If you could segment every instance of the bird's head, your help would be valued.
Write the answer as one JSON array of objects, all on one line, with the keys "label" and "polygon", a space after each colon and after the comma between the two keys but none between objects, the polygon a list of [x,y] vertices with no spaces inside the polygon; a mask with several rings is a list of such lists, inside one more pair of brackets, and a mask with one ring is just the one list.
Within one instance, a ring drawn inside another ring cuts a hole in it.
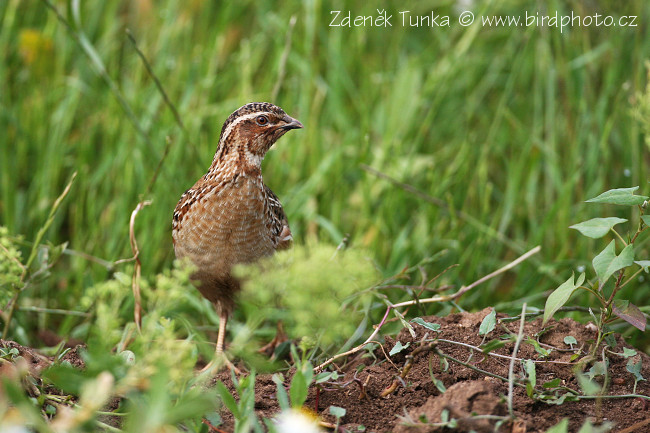
[{"label": "bird's head", "polygon": [[226,120],[222,128],[219,144],[215,158],[215,162],[219,159],[229,159],[233,157],[244,158],[243,162],[259,166],[265,154],[280,137],[290,130],[302,128],[301,122],[289,116],[279,107],[270,103],[261,102],[247,104],[234,111]]}]

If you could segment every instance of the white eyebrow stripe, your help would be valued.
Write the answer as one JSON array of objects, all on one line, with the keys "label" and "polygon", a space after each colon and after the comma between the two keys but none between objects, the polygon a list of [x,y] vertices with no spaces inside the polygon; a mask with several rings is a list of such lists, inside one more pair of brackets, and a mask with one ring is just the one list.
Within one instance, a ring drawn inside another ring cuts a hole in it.
[{"label": "white eyebrow stripe", "polygon": [[245,121],[248,120],[255,118],[261,114],[261,112],[253,112],[255,113],[250,113],[239,117],[234,121],[230,124],[227,127],[223,134],[221,142],[222,141],[223,143],[230,134],[234,128],[236,126],[240,123]]}]

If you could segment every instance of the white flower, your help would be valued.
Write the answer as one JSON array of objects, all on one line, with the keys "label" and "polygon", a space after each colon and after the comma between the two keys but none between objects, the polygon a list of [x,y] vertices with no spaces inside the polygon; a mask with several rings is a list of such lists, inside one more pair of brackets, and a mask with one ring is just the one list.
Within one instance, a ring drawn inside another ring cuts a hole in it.
[{"label": "white flower", "polygon": [[308,413],[295,409],[291,409],[283,412],[276,418],[277,427],[276,428],[277,433],[322,433],[322,430],[318,427],[318,423],[316,417],[310,417]]}]

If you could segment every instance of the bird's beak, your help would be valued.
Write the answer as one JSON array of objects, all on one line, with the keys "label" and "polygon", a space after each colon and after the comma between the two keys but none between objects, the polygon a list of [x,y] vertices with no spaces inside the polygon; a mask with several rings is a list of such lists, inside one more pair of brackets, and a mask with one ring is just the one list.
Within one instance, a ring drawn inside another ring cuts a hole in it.
[{"label": "bird's beak", "polygon": [[280,129],[287,130],[295,129],[299,129],[303,128],[303,126],[301,122],[296,119],[295,119],[288,116],[284,119],[283,120],[288,123],[280,127]]}]

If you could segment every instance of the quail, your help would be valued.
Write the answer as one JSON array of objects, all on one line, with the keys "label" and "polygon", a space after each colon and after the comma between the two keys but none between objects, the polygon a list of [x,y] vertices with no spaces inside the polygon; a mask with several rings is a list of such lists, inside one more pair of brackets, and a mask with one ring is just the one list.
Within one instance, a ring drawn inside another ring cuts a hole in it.
[{"label": "quail", "polygon": [[289,116],[279,107],[270,103],[248,103],[234,111],[223,124],[217,149],[208,172],[182,195],[173,212],[172,232],[175,255],[178,259],[189,258],[196,268],[191,277],[201,294],[214,304],[220,320],[216,349],[217,358],[223,354],[227,320],[233,309],[235,296],[240,289],[240,281],[232,275],[233,265],[254,262],[279,250],[291,247],[292,236],[286,215],[278,198],[263,182],[261,164],[266,153],[280,137],[290,130],[302,128],[301,122]]}]

